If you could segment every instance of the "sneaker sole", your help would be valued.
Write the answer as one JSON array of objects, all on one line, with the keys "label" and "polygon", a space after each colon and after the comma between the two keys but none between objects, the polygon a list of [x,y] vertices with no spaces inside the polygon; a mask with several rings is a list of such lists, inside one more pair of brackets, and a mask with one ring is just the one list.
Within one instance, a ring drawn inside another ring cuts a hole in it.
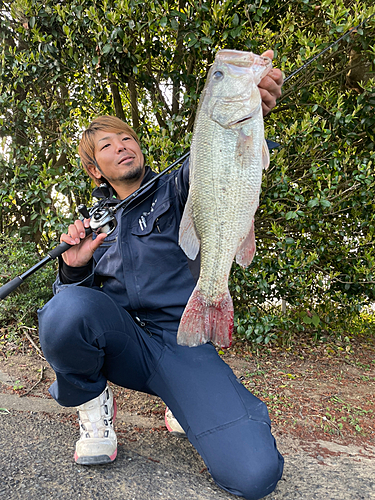
[{"label": "sneaker sole", "polygon": [[80,465],[99,465],[106,464],[110,463],[114,461],[117,455],[117,449],[114,454],[112,456],[104,455],[92,456],[88,456],[78,457],[76,453],[74,455],[75,463],[79,464]]}]

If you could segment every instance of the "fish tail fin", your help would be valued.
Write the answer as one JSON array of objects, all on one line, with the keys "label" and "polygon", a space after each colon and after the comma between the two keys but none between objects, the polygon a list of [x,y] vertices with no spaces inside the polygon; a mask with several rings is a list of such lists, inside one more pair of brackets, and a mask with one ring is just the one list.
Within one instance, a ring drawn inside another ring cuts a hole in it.
[{"label": "fish tail fin", "polygon": [[210,341],[221,347],[229,347],[232,341],[233,323],[233,317],[234,313],[232,300],[228,290],[223,299],[214,304],[208,304],[201,292],[198,286],[196,286],[187,304],[181,319],[177,336],[177,344],[186,346],[193,347]]}]

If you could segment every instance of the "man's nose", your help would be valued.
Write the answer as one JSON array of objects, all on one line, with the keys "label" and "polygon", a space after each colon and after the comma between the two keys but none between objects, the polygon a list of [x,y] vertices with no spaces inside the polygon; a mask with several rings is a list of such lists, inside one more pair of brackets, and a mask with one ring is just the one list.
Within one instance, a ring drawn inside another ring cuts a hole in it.
[{"label": "man's nose", "polygon": [[124,142],[120,140],[118,140],[116,144],[116,151],[121,152],[119,151],[126,150],[126,147]]}]

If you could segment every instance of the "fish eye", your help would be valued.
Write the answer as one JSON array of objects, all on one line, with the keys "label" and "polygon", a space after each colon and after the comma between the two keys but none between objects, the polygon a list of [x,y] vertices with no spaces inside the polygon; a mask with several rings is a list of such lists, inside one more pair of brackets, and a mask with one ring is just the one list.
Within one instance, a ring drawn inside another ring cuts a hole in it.
[{"label": "fish eye", "polygon": [[216,81],[220,81],[224,78],[224,74],[220,71],[216,71],[213,75],[213,79]]}]

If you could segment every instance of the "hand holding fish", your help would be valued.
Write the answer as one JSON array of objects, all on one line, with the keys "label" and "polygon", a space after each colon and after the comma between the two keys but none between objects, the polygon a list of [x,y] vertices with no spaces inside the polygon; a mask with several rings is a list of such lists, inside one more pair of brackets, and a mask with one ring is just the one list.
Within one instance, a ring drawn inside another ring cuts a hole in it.
[{"label": "hand holding fish", "polygon": [[[263,116],[266,116],[276,105],[276,100],[281,97],[282,92],[281,90],[283,82],[283,76],[282,71],[274,67],[260,82],[258,86],[262,100],[262,104]],[[261,55],[265,57],[268,57],[272,60],[274,56],[274,52],[272,50],[268,50]]]}]

